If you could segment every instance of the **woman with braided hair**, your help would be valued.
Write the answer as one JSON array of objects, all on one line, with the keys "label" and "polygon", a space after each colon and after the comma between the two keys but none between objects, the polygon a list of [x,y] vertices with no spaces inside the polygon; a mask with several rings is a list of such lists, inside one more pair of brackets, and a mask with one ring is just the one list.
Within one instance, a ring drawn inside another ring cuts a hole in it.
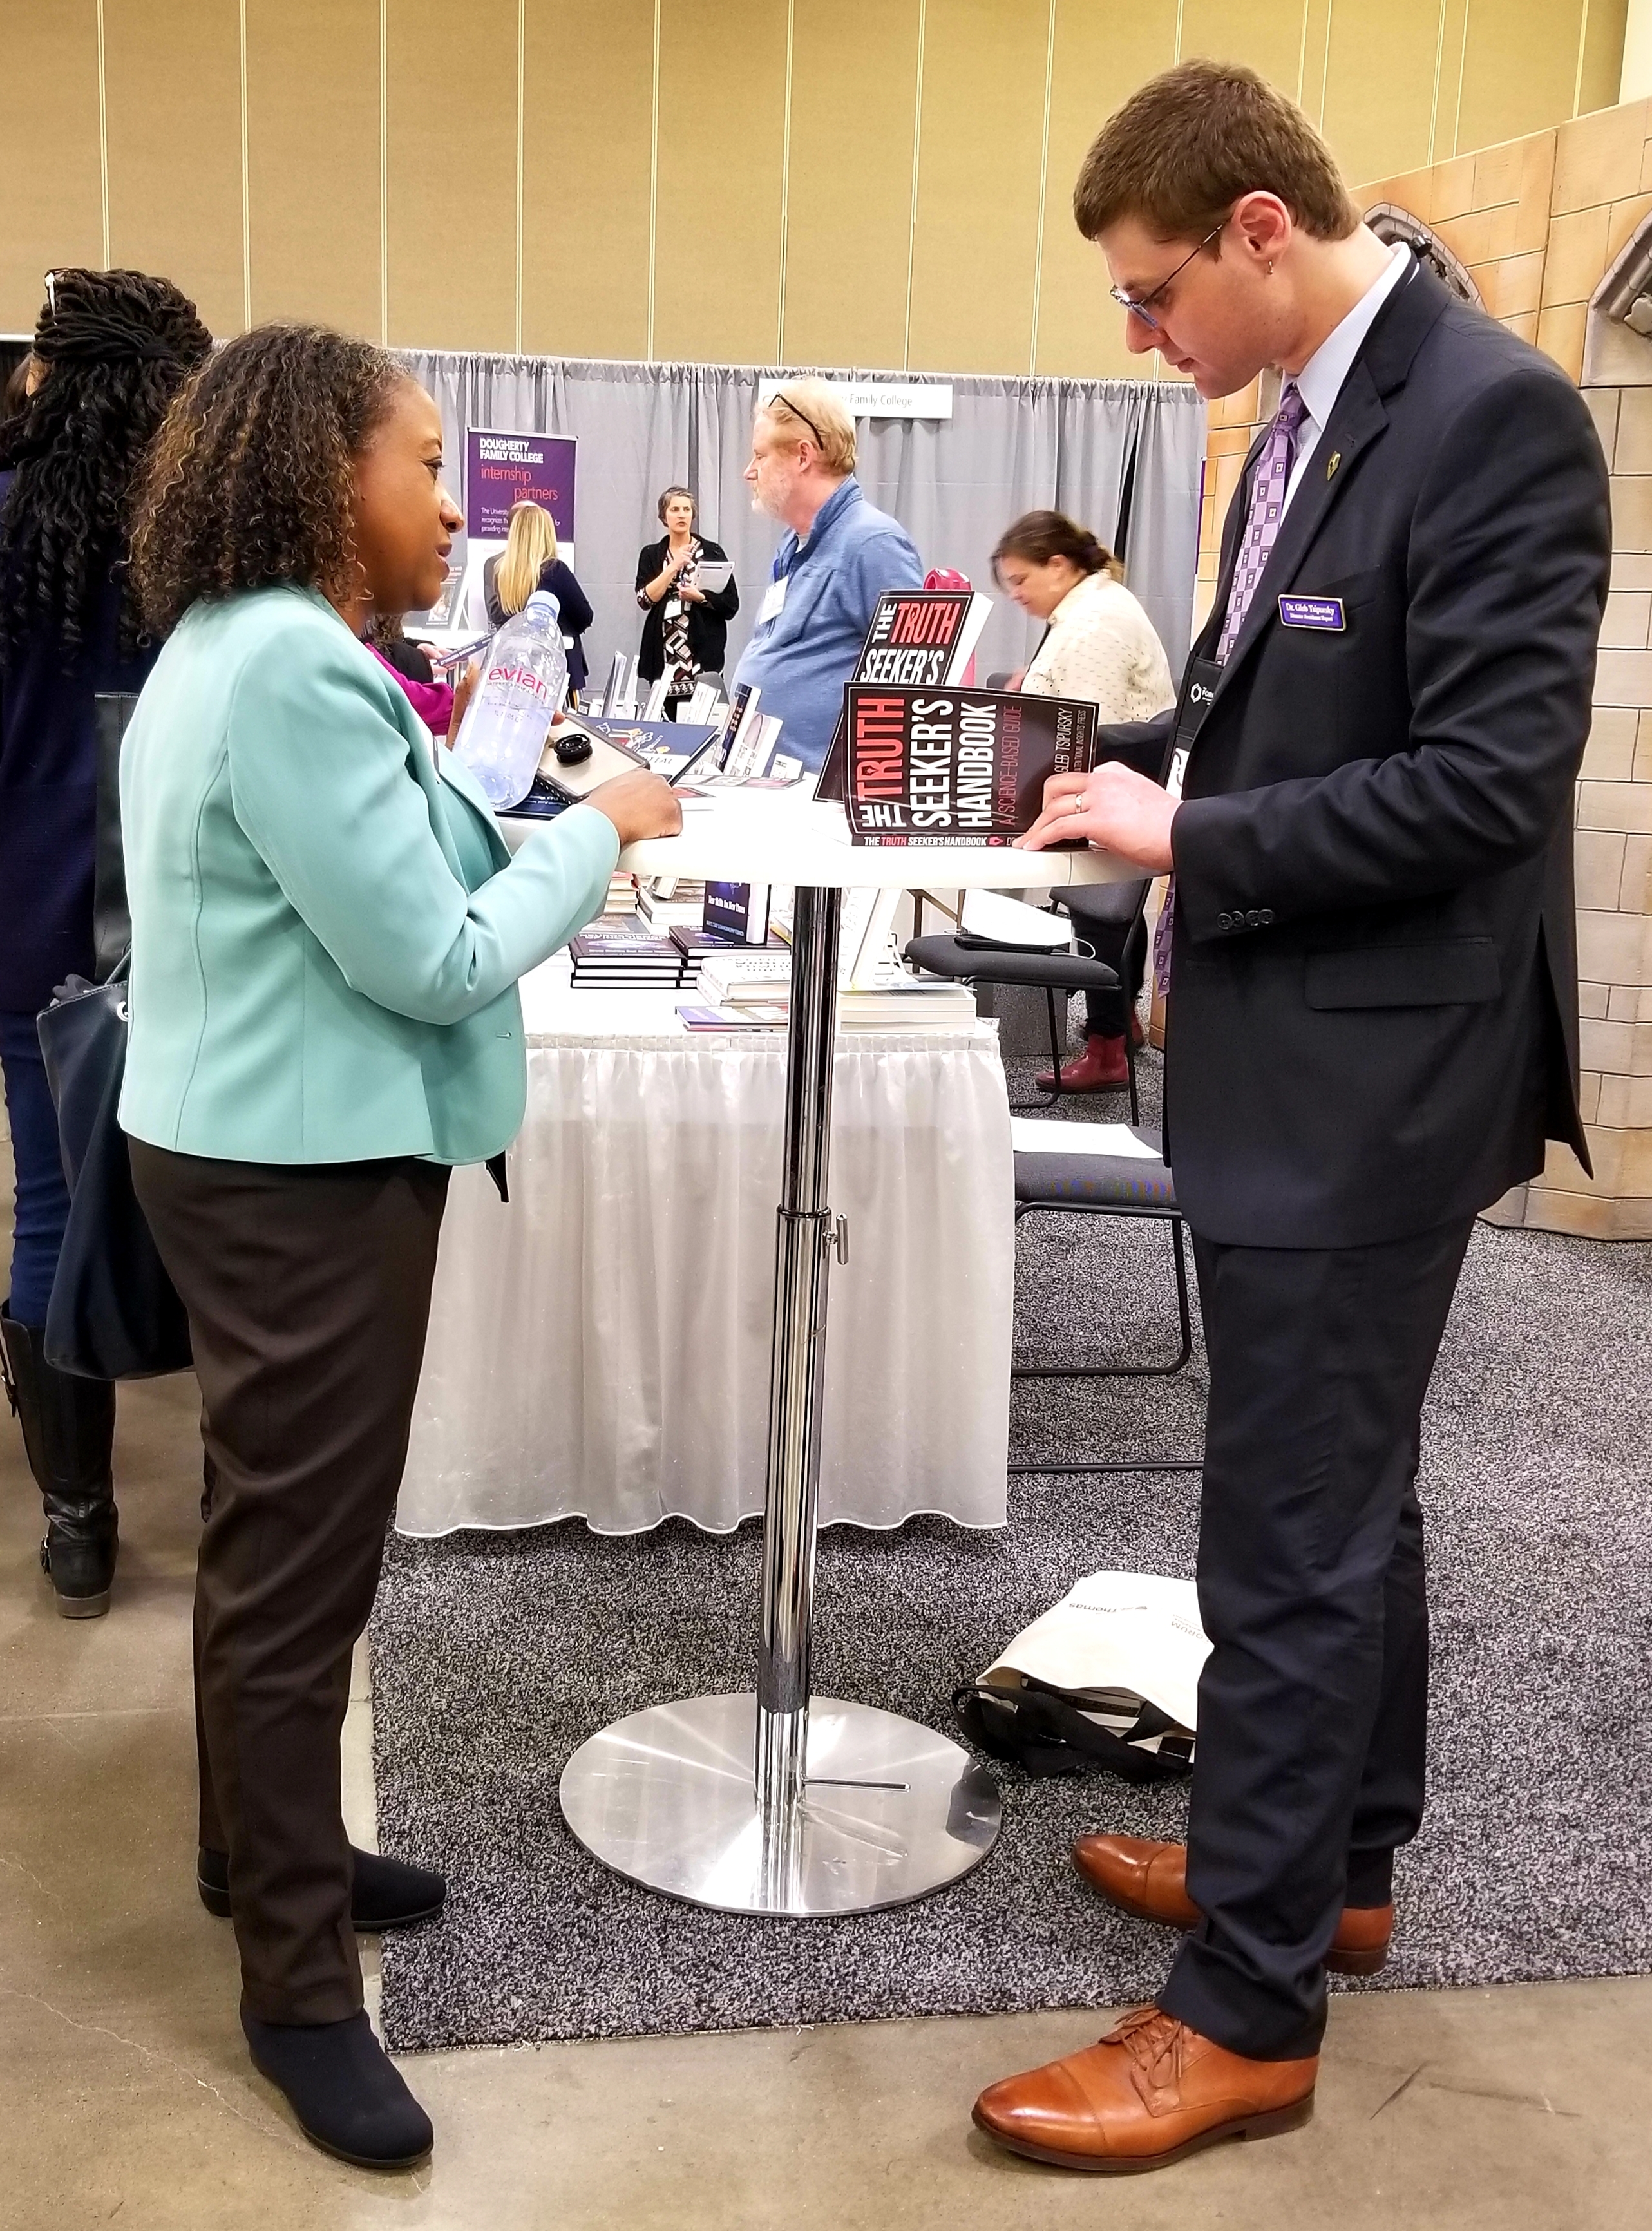
[{"label": "woman with braided hair", "polygon": [[16,1164],[16,1212],[10,1295],[0,1306],[0,1361],[47,1515],[42,1562],[64,1615],[87,1618],[107,1611],[118,1544],[110,1460],[114,1419],[113,1387],[55,1371],[43,1356],[43,1323],[69,1206],[35,1018],[69,973],[94,974],[93,902],[96,826],[98,697],[137,692],[154,660],[125,589],[125,508],[136,469],[183,379],[211,351],[211,337],[190,301],[168,281],[131,270],[60,269],[49,274],[20,413],[0,424],[0,887],[6,908],[0,946],[0,1054]]}]

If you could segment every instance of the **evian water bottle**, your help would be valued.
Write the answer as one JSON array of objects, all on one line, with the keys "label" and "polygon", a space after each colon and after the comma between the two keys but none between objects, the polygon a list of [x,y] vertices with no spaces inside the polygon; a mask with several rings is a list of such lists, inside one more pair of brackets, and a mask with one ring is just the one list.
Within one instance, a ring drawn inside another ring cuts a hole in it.
[{"label": "evian water bottle", "polygon": [[561,709],[566,693],[567,672],[557,598],[550,592],[535,590],[519,615],[507,621],[494,638],[488,653],[486,670],[466,711],[455,747],[496,809],[515,805],[533,785],[553,715]]}]

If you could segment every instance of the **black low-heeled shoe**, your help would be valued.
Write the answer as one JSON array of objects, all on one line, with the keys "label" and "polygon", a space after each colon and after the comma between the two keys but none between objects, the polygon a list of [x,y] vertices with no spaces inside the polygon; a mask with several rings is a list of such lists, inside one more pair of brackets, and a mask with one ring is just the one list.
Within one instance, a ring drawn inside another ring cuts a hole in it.
[{"label": "black low-heeled shoe", "polygon": [[353,2165],[382,2171],[416,2168],[430,2156],[433,2142],[432,2124],[374,2036],[365,2010],[340,2022],[295,2026],[265,2023],[242,2008],[241,2019],[255,2067],[283,2093],[306,2137],[324,2150]]},{"label": "black low-heeled shoe", "polygon": [[[357,1932],[368,1933],[421,1924],[440,1914],[447,1893],[444,1878],[437,1872],[392,1857],[351,1847],[353,1869],[351,1921]],[[201,1847],[198,1849],[198,1889],[204,1905],[218,1918],[231,1916],[228,1854]]]}]

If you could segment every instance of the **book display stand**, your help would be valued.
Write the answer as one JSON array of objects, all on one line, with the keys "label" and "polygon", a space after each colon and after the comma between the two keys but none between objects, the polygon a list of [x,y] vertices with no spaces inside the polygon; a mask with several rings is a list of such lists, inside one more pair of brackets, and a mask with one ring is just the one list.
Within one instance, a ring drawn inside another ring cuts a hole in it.
[{"label": "book display stand", "polygon": [[827,1287],[832,1257],[846,1262],[852,1235],[828,1204],[828,1177],[839,934],[845,887],[1022,888],[1032,881],[1057,887],[1133,877],[1140,871],[1080,848],[1026,856],[1006,849],[854,848],[839,806],[784,809],[735,793],[691,818],[681,836],[636,844],[620,855],[622,872],[795,885],[782,1193],[779,1206],[762,1568],[755,1691],[665,1702],[625,1717],[590,1737],[567,1762],[559,1789],[564,1815],[580,1843],[617,1872],[666,1894],[718,1910],[812,1917],[904,1904],[956,1879],[984,1859],[999,1833],[996,1784],[959,1744],[930,1729],[865,1704],[810,1695],[810,1657]]}]

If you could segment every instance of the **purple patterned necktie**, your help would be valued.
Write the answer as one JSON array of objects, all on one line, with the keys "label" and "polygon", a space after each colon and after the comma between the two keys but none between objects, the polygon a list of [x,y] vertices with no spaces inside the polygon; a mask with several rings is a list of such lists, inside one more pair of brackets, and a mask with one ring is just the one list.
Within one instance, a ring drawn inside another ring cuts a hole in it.
[{"label": "purple patterned necktie", "polygon": [[[1216,650],[1215,663],[1225,665],[1240,632],[1279,534],[1297,439],[1307,409],[1298,389],[1291,384],[1286,389],[1256,464],[1247,522],[1235,559],[1226,615]],[[1169,989],[1174,916],[1175,887],[1172,876],[1155,928],[1152,957],[1155,984],[1162,999]]]}]

